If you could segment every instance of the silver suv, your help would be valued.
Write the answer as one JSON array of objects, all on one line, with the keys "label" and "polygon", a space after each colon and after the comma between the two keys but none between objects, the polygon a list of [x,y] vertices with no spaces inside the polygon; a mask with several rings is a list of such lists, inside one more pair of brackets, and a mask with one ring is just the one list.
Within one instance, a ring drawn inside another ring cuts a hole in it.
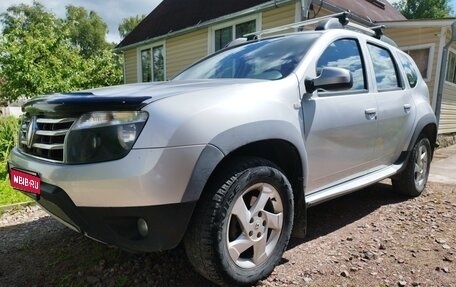
[{"label": "silver suv", "polygon": [[94,239],[136,252],[148,252],[173,248],[183,241],[189,260],[197,271],[218,285],[250,284],[268,275],[281,258],[291,235],[305,235],[307,208],[370,185],[386,178],[391,178],[394,190],[408,196],[419,196],[425,187],[436,139],[436,119],[429,104],[428,90],[413,60],[382,35],[380,28],[369,29],[348,23],[345,14],[322,20],[314,30],[239,42],[196,63],[168,82],[125,85],[67,94],[55,94],[34,99],[25,104],[18,146],[12,152],[9,163],[11,185],[31,196],[46,210],[68,226]]}]

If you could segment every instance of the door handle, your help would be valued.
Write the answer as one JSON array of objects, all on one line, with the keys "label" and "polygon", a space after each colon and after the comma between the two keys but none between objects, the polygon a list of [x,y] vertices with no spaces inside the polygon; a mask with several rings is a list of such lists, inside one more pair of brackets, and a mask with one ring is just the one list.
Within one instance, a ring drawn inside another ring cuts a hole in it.
[{"label": "door handle", "polygon": [[406,114],[410,113],[411,109],[411,105],[409,104],[404,104],[403,109],[404,107],[404,111]]},{"label": "door handle", "polygon": [[377,109],[375,108],[368,108],[370,109],[366,109],[365,112],[366,118],[369,120],[376,120],[377,118]]}]

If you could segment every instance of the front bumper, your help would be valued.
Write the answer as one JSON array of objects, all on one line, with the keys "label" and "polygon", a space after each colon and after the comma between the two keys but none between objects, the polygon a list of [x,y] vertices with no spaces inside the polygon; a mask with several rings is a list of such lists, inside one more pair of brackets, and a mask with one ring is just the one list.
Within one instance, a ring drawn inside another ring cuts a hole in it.
[{"label": "front bumper", "polygon": [[119,160],[90,164],[68,165],[48,162],[25,155],[15,147],[10,156],[10,165],[17,168],[38,173],[42,182],[57,186],[63,190],[77,207],[131,207],[180,203],[182,201],[196,163],[205,146],[201,145],[170,148],[140,149],[134,149],[125,157]]},{"label": "front bumper", "polygon": [[[119,160],[94,164],[68,165],[47,162],[24,155],[15,148],[11,154],[9,164],[13,167],[38,173],[41,180],[41,194],[37,199],[38,204],[64,223],[89,237],[102,242],[113,244],[130,251],[148,252],[173,248],[181,241],[191,217],[196,201],[183,199],[184,195],[196,163],[204,146],[187,146],[187,147],[133,150],[125,157]],[[138,219],[147,223],[147,233],[139,232]]]},{"label": "front bumper", "polygon": [[[56,186],[45,183],[42,183],[41,190],[41,194],[37,202],[42,207],[65,224],[91,238],[108,244],[112,244],[126,250],[137,252],[150,252],[171,249],[177,246],[184,235],[196,202],[190,202],[171,204],[148,206],[126,207],[117,207],[113,208],[105,207],[76,207],[65,191]],[[147,234],[141,233],[138,228],[138,222],[139,218],[147,222],[148,230]]]}]

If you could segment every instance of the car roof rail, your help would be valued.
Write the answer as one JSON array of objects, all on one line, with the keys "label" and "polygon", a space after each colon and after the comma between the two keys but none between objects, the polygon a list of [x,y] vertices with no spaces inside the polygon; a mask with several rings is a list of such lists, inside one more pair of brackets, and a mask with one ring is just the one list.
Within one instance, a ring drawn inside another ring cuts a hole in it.
[{"label": "car roof rail", "polygon": [[241,38],[237,38],[228,43],[224,48],[226,48],[236,46],[244,43],[248,41],[248,38],[242,37]]},{"label": "car roof rail", "polygon": [[243,37],[250,37],[254,36],[257,38],[261,38],[262,35],[275,33],[278,32],[290,29],[297,29],[310,25],[315,24],[323,20],[337,17],[347,12],[339,12],[341,13],[337,13],[313,19],[306,20],[281,26],[263,30],[243,35]]},{"label": "car roof rail", "polygon": [[298,22],[268,29],[247,34],[243,36],[249,38],[253,37],[258,39],[263,35],[270,34],[290,29],[300,29],[306,26],[317,24],[315,30],[319,31],[323,30],[336,29],[344,29],[344,28],[356,31],[373,37],[384,41],[394,46],[397,46],[395,42],[389,38],[384,35],[383,31],[386,27],[384,25],[380,25],[371,27],[366,27],[356,23],[350,22],[349,18],[352,17],[352,13],[350,11],[346,11],[312,19]]}]

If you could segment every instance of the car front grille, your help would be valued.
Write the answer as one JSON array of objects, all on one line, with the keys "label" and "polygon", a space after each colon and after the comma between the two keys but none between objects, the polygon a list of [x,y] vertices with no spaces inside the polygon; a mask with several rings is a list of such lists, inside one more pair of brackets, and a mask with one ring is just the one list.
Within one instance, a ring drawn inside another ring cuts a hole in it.
[{"label": "car front grille", "polygon": [[64,150],[64,144],[65,138],[71,126],[76,119],[74,118],[46,118],[33,116],[35,117],[24,117],[21,122],[19,138],[19,147],[22,152],[46,160],[56,162],[63,162]]}]

